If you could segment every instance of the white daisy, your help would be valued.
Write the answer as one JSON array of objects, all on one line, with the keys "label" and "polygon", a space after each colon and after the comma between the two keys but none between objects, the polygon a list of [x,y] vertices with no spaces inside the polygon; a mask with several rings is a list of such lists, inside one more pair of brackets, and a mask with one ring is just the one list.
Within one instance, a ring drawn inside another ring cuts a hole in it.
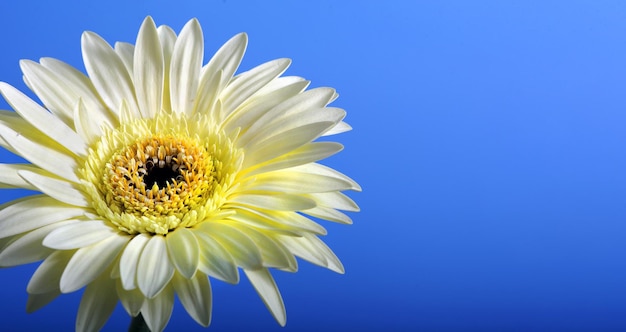
[{"label": "white daisy", "polygon": [[358,211],[357,205],[341,191],[361,189],[356,182],[340,173],[316,162],[342,150],[338,142],[314,142],[318,137],[341,133],[351,128],[342,120],[346,111],[326,106],[338,96],[332,88],[306,89],[309,82],[299,77],[280,76],[290,64],[290,59],[276,59],[234,76],[248,43],[245,33],[234,36],[203,66],[203,36],[197,19],[188,22],[178,36],[167,26],[156,27],[150,16],[142,24],[135,44],[116,43],[114,49],[95,33],[85,32],[82,37],[82,53],[88,76],[58,60],[43,57],[39,63],[27,60],[20,62],[26,83],[45,105],[41,106],[7,83],[0,83],[0,92],[15,111],[0,111],[0,145],[33,164],[0,164],[0,183],[6,188],[27,188],[41,193],[5,203],[0,209],[1,266],[13,266],[43,260],[28,284],[28,311],[37,310],[59,295],[85,288],[75,326],[80,331],[98,330],[105,323],[119,299],[130,316],[142,314],[151,331],[163,331],[171,315],[175,293],[192,318],[205,327],[210,324],[212,300],[208,276],[234,284],[239,282],[239,268],[244,272],[280,325],[286,324],[283,301],[268,268],[293,272],[297,270],[296,256],[342,274],[343,268],[339,260],[318,237],[327,231],[307,216],[348,224],[352,220],[339,210]]}]

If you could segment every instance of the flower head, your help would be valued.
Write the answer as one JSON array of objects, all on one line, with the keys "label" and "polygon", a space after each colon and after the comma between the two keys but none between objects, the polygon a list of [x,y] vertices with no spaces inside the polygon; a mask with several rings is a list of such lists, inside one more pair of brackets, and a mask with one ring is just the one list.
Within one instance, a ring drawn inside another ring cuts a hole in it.
[{"label": "flower head", "polygon": [[43,107],[6,83],[0,83],[0,92],[15,111],[0,111],[0,146],[28,160],[29,164],[0,164],[0,182],[4,188],[27,188],[41,193],[5,203],[0,210],[0,266],[12,266],[43,260],[27,285],[29,311],[37,310],[59,295],[85,288],[76,322],[77,330],[97,330],[104,324],[119,300],[132,317],[141,313],[152,331],[161,331],[169,321],[176,293],[188,313],[201,325],[210,325],[212,300],[209,277],[237,284],[241,268],[278,322],[284,326],[286,319],[282,299],[268,268],[297,271],[296,256],[341,273],[344,268],[329,248],[317,237],[326,230],[307,216],[348,224],[351,219],[339,210],[358,211],[358,206],[341,191],[360,189],[357,183],[340,173],[316,162],[342,150],[339,143],[315,140],[321,136],[337,134],[351,129],[343,120],[344,110],[326,106],[338,96],[332,88],[306,89],[309,82],[299,77],[281,76],[291,62],[287,58],[271,61],[235,76],[247,43],[246,34],[238,34],[221,47],[210,61],[203,65],[203,38],[199,23],[194,19],[187,23],[178,36],[167,26],[156,27],[150,16],[142,24],[135,44],[116,43],[114,49],[95,33],[87,32],[82,35],[82,49],[87,75],[56,59],[20,62],[26,83],[43,103]]}]

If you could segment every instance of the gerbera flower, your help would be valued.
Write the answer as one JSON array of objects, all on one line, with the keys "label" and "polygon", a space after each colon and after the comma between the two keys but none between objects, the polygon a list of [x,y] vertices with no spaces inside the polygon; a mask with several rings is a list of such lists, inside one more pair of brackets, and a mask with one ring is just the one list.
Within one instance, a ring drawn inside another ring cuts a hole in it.
[{"label": "gerbera flower", "polygon": [[25,188],[41,193],[5,203],[0,209],[1,266],[13,266],[43,260],[28,284],[28,311],[38,310],[59,295],[85,288],[76,320],[76,330],[98,330],[106,321],[119,300],[131,316],[142,314],[151,331],[161,331],[168,323],[176,294],[191,317],[204,327],[210,324],[212,300],[208,276],[233,284],[238,282],[241,268],[279,324],[285,325],[286,319],[283,302],[268,267],[293,272],[297,270],[296,256],[342,274],[341,262],[319,238],[326,230],[308,216],[341,223],[351,223],[350,218],[338,210],[358,211],[357,205],[341,191],[360,189],[357,183],[340,173],[316,162],[342,150],[341,144],[315,139],[349,130],[344,110],[326,106],[338,96],[332,88],[306,89],[309,82],[299,77],[281,75],[291,63],[288,59],[276,59],[234,76],[248,42],[245,34],[236,35],[220,48],[212,59],[203,65],[203,36],[197,19],[190,20],[178,35],[168,26],[157,27],[149,16],[142,24],[135,44],[116,43],[114,49],[95,33],[85,32],[82,37],[82,53],[88,76],[58,60],[43,57],[39,62],[21,61],[25,81],[45,106],[41,106],[7,83],[0,83],[0,92],[15,111],[0,111],[0,145],[33,164],[0,164],[0,182],[6,188]]}]

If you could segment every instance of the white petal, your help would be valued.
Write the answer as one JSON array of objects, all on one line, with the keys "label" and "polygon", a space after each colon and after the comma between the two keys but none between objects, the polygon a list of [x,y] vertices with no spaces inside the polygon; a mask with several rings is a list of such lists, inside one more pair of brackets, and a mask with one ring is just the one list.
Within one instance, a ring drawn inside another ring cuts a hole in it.
[{"label": "white petal", "polygon": [[[296,76],[282,76],[273,80],[266,85],[258,91],[255,95],[255,99],[258,97],[263,96],[288,87],[292,87],[295,85],[299,85],[301,88],[296,92],[289,96],[290,97],[294,96],[300,93],[306,89],[310,83],[310,81],[304,79],[304,78]],[[289,98],[281,98],[279,103],[285,100]]]},{"label": "white petal", "polygon": [[217,241],[227,250],[238,265],[244,268],[258,268],[262,267],[262,259],[259,250],[251,239],[242,232],[224,224],[209,222],[201,224],[200,229]]},{"label": "white petal", "polygon": [[[110,272],[109,277],[112,279],[118,279],[120,278],[120,274],[119,267],[120,256],[118,255],[114,261],[111,264]],[[123,253],[123,248],[122,251]]]},{"label": "white petal", "polygon": [[91,32],[85,32],[82,36],[82,51],[85,67],[94,85],[105,103],[109,109],[117,109],[125,99],[132,111],[139,119],[140,115],[136,103],[133,84],[128,72],[122,61],[112,48],[99,36]]},{"label": "white petal", "polygon": [[247,151],[252,152],[246,155],[243,166],[244,168],[264,162],[288,153],[319,137],[322,132],[334,124],[333,122],[317,122],[288,130],[270,137],[260,142],[253,142],[254,146],[247,147]]},{"label": "white petal", "polygon": [[319,206],[323,206],[337,209],[347,211],[357,212],[361,210],[356,203],[350,198],[344,194],[339,192],[328,192],[326,193],[317,193],[307,194],[306,196],[314,200]]},{"label": "white petal", "polygon": [[86,142],[93,143],[100,139],[103,134],[103,127],[112,127],[108,119],[107,119],[98,112],[90,112],[86,107],[82,99],[79,99],[73,109],[74,111],[74,125],[77,132]]},{"label": "white petal", "polygon": [[137,277],[137,281],[139,288],[148,299],[152,298],[161,292],[171,279],[174,273],[174,267],[170,261],[167,251],[167,247],[164,236],[154,235],[147,243],[143,250],[138,264]]},{"label": "white petal", "polygon": [[74,223],[63,227],[58,228],[46,236],[46,237],[43,241],[43,245],[50,248],[60,250],[77,249],[91,245],[101,241],[109,237],[114,236],[117,232],[110,226],[99,220],[93,220],[89,221],[83,221],[78,223]]},{"label": "white petal", "polygon": [[[224,120],[223,127],[225,131],[232,131],[238,128],[247,129],[263,115],[282,102],[302,92],[308,86],[309,82],[301,79],[292,81],[291,77],[281,77],[272,81],[258,92],[254,97],[249,99],[242,105],[236,109]],[[276,84],[276,82],[282,83],[286,79],[291,84],[283,85]],[[268,89],[268,86],[276,86],[275,90]]]},{"label": "white petal", "polygon": [[237,268],[231,255],[222,245],[208,235],[200,231],[196,231],[195,233],[200,249],[200,263],[198,267],[203,273],[232,284],[235,284],[239,282],[239,276]]},{"label": "white petal", "polygon": [[149,239],[149,237],[144,234],[140,234],[136,236],[129,242],[124,250],[120,259],[120,275],[121,283],[125,290],[131,290],[136,288],[136,280],[138,264],[142,252]]},{"label": "white petal", "polygon": [[32,313],[38,310],[49,303],[61,294],[59,290],[54,290],[49,292],[40,294],[29,294],[27,303],[26,308],[27,313]]},{"label": "white petal", "polygon": [[[40,132],[36,130],[25,120],[21,117],[14,111],[0,110],[0,128],[11,128],[12,131],[27,135],[29,139],[36,141],[48,141],[48,138]],[[5,139],[1,137],[2,134],[0,133],[0,144],[2,147],[15,154],[19,154]],[[62,148],[59,144],[50,140],[50,143],[53,143],[54,147]]]},{"label": "white petal", "polygon": [[132,44],[124,42],[115,42],[114,50],[120,58],[124,64],[128,72],[131,77],[133,76],[134,68],[133,70],[134,60],[135,46]]},{"label": "white petal", "polygon": [[174,292],[173,287],[169,286],[163,289],[154,299],[146,299],[142,305],[141,312],[151,332],[161,332],[165,327],[169,321],[172,311],[174,300]]},{"label": "white petal", "polygon": [[53,178],[37,173],[25,170],[19,171],[18,172],[26,181],[30,183],[42,192],[64,203],[81,207],[88,207],[91,206],[77,185],[63,180]]},{"label": "white petal", "polygon": [[321,135],[324,136],[328,136],[343,133],[352,130],[351,126],[345,122],[341,121],[336,125],[328,130]]},{"label": "white petal", "polygon": [[221,107],[215,107],[219,95],[218,91],[220,87],[219,85],[222,77],[222,71],[218,71],[214,76],[204,76],[202,80],[200,81],[194,107],[195,112],[205,114],[213,114],[218,122],[222,117],[220,113],[221,111]]},{"label": "white petal", "polygon": [[350,217],[343,213],[335,209],[321,206],[314,207],[316,208],[300,211],[314,217],[326,220],[340,223],[345,224],[351,224],[353,223]]},{"label": "white petal", "polygon": [[81,288],[91,282],[105,270],[109,267],[120,251],[129,240],[128,236],[114,235],[94,245],[80,249],[74,254],[63,273],[60,283],[60,288],[63,293],[67,293],[75,291]]},{"label": "white petal", "polygon": [[45,172],[37,167],[30,164],[0,164],[0,182],[3,188],[22,188],[32,190],[36,190],[36,188],[32,185],[19,176],[18,171],[25,170],[36,172]]},{"label": "white petal", "polygon": [[[244,146],[251,150],[255,149],[267,143],[264,143],[288,132],[295,130],[301,130],[315,124],[325,123],[323,124],[332,123],[331,125],[327,125],[318,132],[314,139],[341,120],[345,115],[345,111],[338,108],[321,108],[308,110],[291,112],[291,114],[282,116],[266,124],[265,128],[260,128],[247,131],[245,136],[250,136],[254,131],[254,137],[253,135],[249,143]],[[242,141],[248,139],[247,137],[242,137]]]},{"label": "white petal", "polygon": [[321,266],[326,267],[328,263],[325,257],[310,240],[310,238],[302,236],[298,237],[284,236],[277,236],[282,243],[290,252],[299,257],[314,264]]},{"label": "white petal", "polygon": [[20,155],[34,164],[54,174],[70,181],[78,183],[80,181],[74,171],[78,169],[77,161],[71,156],[59,150],[60,146],[49,145],[48,140],[33,140],[32,137],[28,137],[3,124],[0,124],[0,136]]},{"label": "white petal", "polygon": [[173,279],[173,285],[178,296],[181,302],[189,314],[196,322],[205,327],[209,326],[211,321],[212,301],[212,296],[210,284],[206,275],[199,273],[190,279],[186,279],[178,273],[176,273]]},{"label": "white petal", "polygon": [[240,144],[246,145],[262,131],[266,130],[269,124],[282,120],[286,116],[296,113],[303,114],[324,108],[334,93],[334,90],[330,88],[318,88],[306,91],[282,102],[266,112],[258,119],[248,127],[246,132],[240,138]]},{"label": "white petal", "polygon": [[[108,110],[99,97],[94,86],[89,78],[77,69],[63,62],[53,58],[42,58],[40,61],[41,65],[53,72],[68,87],[68,91],[75,92],[75,97],[70,99],[73,101],[69,106],[74,106],[78,98],[83,100],[87,109],[89,109],[91,114],[97,114],[107,119],[107,121],[111,121],[115,119],[115,109]],[[71,117],[71,108],[66,110]]]},{"label": "white petal", "polygon": [[0,253],[0,266],[6,267],[20,265],[30,263],[44,259],[53,252],[53,250],[42,245],[43,239],[53,230],[68,224],[78,222],[74,220],[59,222],[39,228],[16,238],[5,246]]},{"label": "white petal", "polygon": [[138,315],[145,300],[145,297],[138,288],[131,290],[126,290],[122,287],[121,283],[118,282],[116,287],[118,295],[123,306],[127,312],[132,318]]},{"label": "white petal", "polygon": [[323,235],[327,233],[326,229],[317,223],[306,217],[296,212],[290,211],[268,211],[264,213],[258,210],[253,212],[270,218],[276,222],[287,226],[296,230],[301,230],[306,232],[310,232]]},{"label": "white petal", "polygon": [[344,148],[341,144],[333,142],[311,142],[291,152],[266,162],[256,167],[246,174],[248,176],[262,173],[310,163],[324,159],[342,150]]},{"label": "white petal", "polygon": [[305,234],[305,237],[309,239],[310,243],[311,243],[317,248],[318,252],[321,252],[327,262],[326,267],[331,270],[335,272],[343,274],[345,270],[342,264],[338,258],[334,253],[324,242],[314,235],[310,234]]},{"label": "white petal", "polygon": [[59,285],[62,274],[73,253],[69,251],[56,251],[47,257],[39,266],[29,281],[27,288],[28,293],[33,294],[43,294],[54,290],[59,291]]},{"label": "white petal", "polygon": [[204,49],[204,45],[202,31],[198,22],[196,19],[191,19],[183,28],[175,44],[170,65],[170,95],[173,111],[184,113],[191,112],[198,86],[200,72],[202,65]]},{"label": "white petal", "polygon": [[352,188],[352,184],[346,180],[321,175],[302,172],[280,171],[260,174],[255,176],[255,181],[239,188],[240,192],[254,192],[262,191],[292,193],[311,193],[348,190]]},{"label": "white petal", "polygon": [[2,238],[26,232],[54,223],[83,215],[85,209],[69,206],[59,202],[48,196],[37,195],[23,198],[10,202],[0,206],[0,238]]},{"label": "white petal", "polygon": [[[319,108],[309,110],[295,111],[290,114],[282,116],[274,121],[267,123],[265,127],[257,129],[255,135],[250,143],[245,145],[251,149],[254,149],[257,144],[261,145],[261,142],[268,140],[283,133],[309,125],[316,123],[324,123],[326,122],[337,123],[343,119],[346,113],[343,109],[335,108]],[[318,134],[321,135],[323,131]]]},{"label": "white petal", "polygon": [[115,287],[115,281],[109,278],[108,273],[104,273],[95,281],[87,286],[83,295],[80,303],[75,326],[76,331],[99,331],[106,322],[116,306],[118,299]]},{"label": "white petal", "polygon": [[327,166],[322,165],[318,163],[309,163],[290,168],[289,171],[301,172],[306,173],[316,174],[341,180],[347,182],[351,184],[350,190],[361,191],[360,185],[355,181],[347,176],[336,170]]},{"label": "white petal", "polygon": [[151,17],[147,17],[144,21],[141,27],[137,38],[134,56],[134,80],[138,105],[141,113],[147,118],[151,118],[161,110],[163,88],[164,70],[164,62],[162,49],[156,27]]},{"label": "white petal", "polygon": [[0,239],[0,250],[4,249],[6,246],[8,244],[16,239],[20,237],[19,235],[17,236],[12,236]]},{"label": "white petal", "polygon": [[165,62],[168,63],[171,59],[174,47],[177,37],[175,31],[170,27],[166,25],[162,25],[157,28],[157,32],[160,40],[160,44],[162,45]]},{"label": "white petal", "polygon": [[136,119],[134,114],[133,114],[125,101],[123,101],[120,107],[119,115],[119,119],[120,123],[128,123],[133,121]]},{"label": "white petal", "polygon": [[52,71],[37,63],[29,60],[20,60],[20,66],[24,75],[24,79],[28,82],[28,85],[35,93],[48,109],[67,125],[71,126],[73,123],[71,111],[75,100],[78,96]]},{"label": "white petal", "polygon": [[229,82],[237,69],[244,55],[247,44],[247,36],[244,32],[236,35],[226,42],[215,54],[204,68],[203,67],[202,74],[203,80],[209,80],[203,78],[206,76],[210,78],[214,76],[219,72],[222,72],[220,85],[220,89],[225,86],[227,82]]},{"label": "white petal", "polygon": [[344,267],[334,253],[318,238],[314,235],[310,234],[303,234],[303,237],[293,237],[281,236],[280,238],[283,244],[292,252],[296,255],[314,264],[325,267],[337,273],[344,273]]},{"label": "white petal", "polygon": [[286,322],[286,313],[283,301],[275,282],[271,275],[267,269],[249,270],[244,270],[246,275],[263,301],[266,306],[270,311],[276,320],[281,326],[285,326]]},{"label": "white petal", "polygon": [[257,207],[270,210],[290,211],[306,210],[315,207],[315,202],[312,200],[301,196],[284,194],[280,195],[268,195],[246,194],[236,196],[231,199],[230,203],[235,203],[253,207]]},{"label": "white petal", "polygon": [[292,270],[298,266],[295,259],[287,249],[279,242],[263,233],[252,228],[236,224],[232,224],[233,227],[244,233],[253,241],[260,251],[264,267],[270,267],[290,269]]},{"label": "white petal", "polygon": [[168,26],[159,26],[157,30],[162,48],[164,63],[163,89],[164,93],[162,95],[162,109],[171,112],[170,90],[170,86],[169,84],[170,80],[169,76],[170,70],[171,58],[176,40],[177,38],[175,32]]},{"label": "white petal", "polygon": [[279,59],[267,62],[236,76],[223,90],[220,95],[222,102],[224,114],[228,115],[245,101],[269,82],[279,76],[290,66],[291,59]]},{"label": "white petal", "polygon": [[[228,217],[229,220],[257,228],[269,230],[280,234],[296,236],[298,235],[297,230],[292,229],[289,225],[279,222],[273,217],[265,213],[261,212],[256,208],[248,208],[240,207],[236,214]],[[273,215],[279,211],[273,211]]]},{"label": "white petal", "polygon": [[199,259],[199,253],[198,244],[193,232],[185,228],[180,228],[168,234],[166,238],[167,248],[173,264],[176,268],[184,277],[188,279],[192,277],[196,271]]}]

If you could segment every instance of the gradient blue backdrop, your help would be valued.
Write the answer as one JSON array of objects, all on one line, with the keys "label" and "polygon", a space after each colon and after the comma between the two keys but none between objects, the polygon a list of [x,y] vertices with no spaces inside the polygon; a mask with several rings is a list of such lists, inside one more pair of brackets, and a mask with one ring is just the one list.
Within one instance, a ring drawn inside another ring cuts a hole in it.
[{"label": "gradient blue backdrop", "polygon": [[[0,2],[0,79],[25,90],[17,60],[52,56],[81,68],[80,35],[83,30],[94,30],[109,41],[134,41],[140,24],[147,14],[179,31],[188,18],[197,17],[204,28],[207,58],[229,37],[241,31],[249,32],[250,42],[241,70],[274,58],[289,57],[295,61],[287,73],[312,79],[312,86],[333,86],[342,96],[333,104],[346,109],[353,131],[337,137],[347,148],[325,162],[357,179],[365,191],[350,195],[363,207],[351,226],[329,224],[325,239],[345,264],[346,274],[341,276],[302,261],[299,273],[274,273],[287,306],[288,320],[285,330],[278,327],[246,279],[238,287],[215,281],[212,331],[573,331],[626,330],[626,1],[257,1],[213,0],[189,1],[5,1]],[[81,292],[64,296],[35,314],[25,315],[26,285],[35,265],[0,270],[0,330],[72,330]],[[178,303],[168,330],[202,331]],[[119,305],[104,330],[125,331],[129,320]],[[5,201],[24,193],[2,190],[0,200]],[[2,161],[11,158],[4,151]]]}]

